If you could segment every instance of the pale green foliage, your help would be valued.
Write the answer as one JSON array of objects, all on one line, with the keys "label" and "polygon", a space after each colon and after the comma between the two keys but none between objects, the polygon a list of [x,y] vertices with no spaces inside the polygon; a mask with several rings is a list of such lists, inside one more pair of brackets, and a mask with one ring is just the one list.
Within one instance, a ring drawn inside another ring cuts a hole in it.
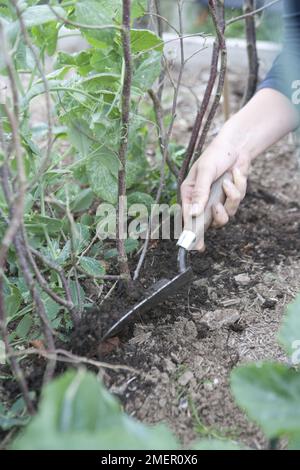
[{"label": "pale green foliage", "polygon": [[[12,449],[23,450],[76,450],[80,449],[89,450],[109,449],[160,450],[174,450],[180,448],[179,443],[175,437],[167,427],[163,425],[150,426],[142,424],[125,414],[117,400],[109,394],[95,375],[82,369],[76,372],[70,371],[64,374],[45,387],[43,391],[38,413],[31,421],[24,431],[20,432],[12,445]],[[210,449],[237,450],[241,448],[234,442],[225,440],[206,439],[198,442],[192,447],[196,449]]]},{"label": "pale green foliage", "polygon": [[173,435],[164,426],[146,427],[123,413],[119,404],[104,388],[95,375],[80,369],[78,372],[70,371],[54,381],[44,389],[38,413],[32,420],[25,431],[21,433],[14,442],[12,448],[25,450],[32,449],[36,450],[47,449],[95,449],[176,449],[178,445]]},{"label": "pale green foliage", "polygon": [[[279,340],[282,345],[287,353],[287,354],[291,355],[295,353],[295,349],[297,346],[299,351],[300,347],[300,295],[298,295],[294,302],[289,305],[287,310],[287,314],[284,319],[281,328],[279,332]],[[300,363],[300,356],[298,353],[298,359]]]},{"label": "pale green foliage", "polygon": [[[300,448],[300,379],[299,364],[294,367],[278,363],[263,362],[238,367],[231,374],[231,384],[232,390],[237,402],[250,418],[258,424],[269,438],[289,437],[289,448]],[[299,295],[294,303],[289,305],[278,337],[285,348],[287,354],[294,353],[292,345],[300,336],[300,325],[299,321],[300,311],[300,300]]]}]

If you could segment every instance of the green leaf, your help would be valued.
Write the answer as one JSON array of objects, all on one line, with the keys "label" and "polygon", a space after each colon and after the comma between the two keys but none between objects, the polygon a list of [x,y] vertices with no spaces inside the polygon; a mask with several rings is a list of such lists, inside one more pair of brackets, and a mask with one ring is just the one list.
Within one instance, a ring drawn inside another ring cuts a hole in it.
[{"label": "green leaf", "polygon": [[151,88],[156,79],[159,77],[161,70],[161,53],[156,51],[152,51],[143,61],[139,61],[135,68],[133,75],[133,91],[137,94],[142,94]]},{"label": "green leaf", "polygon": [[[147,10],[148,2],[147,0],[132,0],[131,3],[131,20],[133,25],[134,21],[134,20],[143,16]],[[118,15],[117,13],[116,20],[120,23],[121,23],[122,17],[122,0],[115,0],[113,1],[114,5],[115,5],[119,4],[118,11]]]},{"label": "green leaf", "polygon": [[130,36],[131,34],[131,49],[133,53],[145,52],[149,50],[149,49],[157,51],[162,52],[164,44],[161,38],[151,31],[147,30],[139,29],[131,29]]},{"label": "green leaf", "polygon": [[9,430],[17,426],[23,426],[29,422],[29,418],[26,414],[24,417],[24,411],[26,408],[23,398],[16,399],[16,401],[8,411],[5,406],[0,403],[0,428],[5,431]]},{"label": "green leaf", "polygon": [[117,90],[119,85],[120,79],[120,75],[113,73],[105,72],[103,73],[98,73],[86,78],[82,79],[79,83],[84,86],[84,87],[87,92],[94,93],[103,91],[107,91],[112,89]]},{"label": "green leaf", "polygon": [[292,304],[288,305],[286,314],[283,320],[282,326],[281,326],[278,337],[280,342],[283,346],[288,355],[294,355],[296,347],[300,348],[300,293]]},{"label": "green leaf", "polygon": [[58,51],[56,64],[56,68],[60,68],[67,65],[70,66],[75,66],[76,64],[76,54],[69,54],[63,51]]},{"label": "green leaf", "polygon": [[[50,21],[57,21],[57,17],[50,9],[47,5],[37,5],[28,8],[22,13],[22,17],[25,24],[28,28],[44,24]],[[65,10],[60,7],[52,6],[53,10],[60,16],[65,16]],[[19,24],[18,22],[15,23]]]},{"label": "green leaf", "polygon": [[[125,239],[125,248],[126,254],[129,254],[135,251],[139,248],[139,244],[138,240],[130,238],[129,237],[126,241]],[[105,259],[108,260],[110,259],[118,256],[118,250],[115,248],[111,248],[113,249],[107,250],[105,251],[104,256]]]},{"label": "green leaf", "polygon": [[19,290],[16,286],[12,285],[10,285],[10,292],[7,296],[6,294],[4,299],[5,305],[5,309],[7,317],[10,318],[14,316],[18,311],[21,305],[22,301],[22,296]]},{"label": "green leaf", "polygon": [[87,157],[89,153],[90,147],[93,141],[90,137],[89,139],[90,131],[89,127],[85,121],[77,119],[77,120],[73,119],[72,122],[68,123],[68,135],[69,139],[72,144],[78,151],[83,158]]},{"label": "green leaf", "polygon": [[86,166],[88,178],[92,189],[96,195],[104,201],[110,202],[111,204],[115,204],[117,202],[118,190],[117,178],[120,165],[119,159],[114,152],[103,148],[99,152],[88,159]]},{"label": "green leaf", "polygon": [[289,436],[300,432],[300,373],[282,364],[270,363],[260,363],[242,366],[235,369],[231,375],[231,387],[236,400],[239,406],[246,411],[247,415],[258,424],[259,424],[268,437],[271,438],[287,435]]},{"label": "green leaf", "polygon": [[97,379],[95,375],[84,370],[77,371],[69,371],[49,384],[43,389],[41,402],[38,413],[34,416],[24,432],[17,437],[11,447],[18,450],[33,449],[56,449],[93,450],[108,449],[112,450],[121,449],[141,449],[145,450],[162,449],[176,449],[178,445],[177,441],[165,426],[146,426],[125,415],[116,399],[106,391],[102,384]]},{"label": "green leaf", "polygon": [[[75,11],[76,21],[86,25],[97,25],[101,26],[113,24],[116,14],[119,2],[103,0],[85,0],[77,2]],[[92,45],[96,45],[99,47],[104,47],[108,44],[110,45],[113,41],[117,29],[111,29],[91,30],[83,30],[83,34]]]},{"label": "green leaf", "polygon": [[90,231],[88,226],[78,223],[77,222],[73,228],[74,244],[74,248],[76,253],[79,254],[87,247],[90,240]]},{"label": "green leaf", "polygon": [[56,51],[57,42],[58,38],[58,29],[55,22],[51,22],[44,25],[38,26],[34,26],[31,31],[34,38],[36,44],[40,49],[44,48],[49,56],[53,56]]},{"label": "green leaf", "polygon": [[127,161],[126,166],[126,185],[127,189],[129,189],[135,185],[136,185],[139,177],[142,171],[141,162],[137,161]]},{"label": "green leaf", "polygon": [[40,214],[35,214],[30,216],[25,217],[25,225],[28,230],[32,233],[37,234],[42,234],[43,236],[45,229],[49,235],[56,235],[62,228],[62,220],[46,216],[38,215]]},{"label": "green leaf", "polygon": [[24,339],[26,338],[31,328],[33,323],[32,316],[31,314],[26,314],[28,315],[24,315],[24,316],[19,323],[16,329],[16,334],[19,338]]},{"label": "green leaf", "polygon": [[110,202],[112,204],[116,204],[118,195],[117,184],[117,179],[111,173],[108,169],[103,166],[98,165],[97,160],[91,158],[87,167],[87,171],[89,180],[91,187],[95,194],[99,197],[104,201]]},{"label": "green leaf", "polygon": [[0,340],[0,365],[6,363],[6,350],[4,341]]},{"label": "green leaf", "polygon": [[90,188],[86,188],[86,189],[81,190],[79,194],[75,197],[70,206],[71,211],[74,212],[79,212],[83,211],[88,210],[93,202],[94,198],[94,194]]},{"label": "green leaf", "polygon": [[73,303],[77,306],[84,303],[85,297],[85,293],[83,288],[80,283],[79,286],[79,292],[77,292],[77,289],[76,282],[72,280],[69,283],[70,287],[71,295]]},{"label": "green leaf", "polygon": [[138,240],[133,239],[131,238],[127,238],[129,239],[125,240],[125,248],[126,254],[129,254],[135,251],[139,248],[139,244]]},{"label": "green leaf", "polygon": [[60,264],[58,265],[62,265],[70,258],[71,252],[71,243],[69,239],[65,244],[61,251],[60,251],[58,255],[55,259],[56,263]]},{"label": "green leaf", "polygon": [[43,291],[40,295],[41,295],[42,301],[43,301],[47,316],[51,323],[55,320],[62,307],[53,300],[47,293]]},{"label": "green leaf", "polygon": [[129,195],[127,199],[128,207],[128,209],[131,205],[136,204],[142,204],[146,207],[149,212],[151,211],[151,205],[155,203],[155,202],[151,195],[150,195],[146,193],[138,192],[134,192]]},{"label": "green leaf", "polygon": [[105,273],[105,268],[101,262],[95,259],[90,257],[85,256],[80,258],[80,265],[84,271],[88,274],[92,276],[103,276]]},{"label": "green leaf", "polygon": [[122,67],[121,56],[117,54],[116,50],[102,49],[93,49],[93,53],[90,62],[90,64],[94,71],[99,72],[105,72],[118,73],[120,77]]},{"label": "green leaf", "polygon": [[134,19],[141,17],[144,15],[147,9],[147,0],[132,0],[131,9],[131,17]]}]

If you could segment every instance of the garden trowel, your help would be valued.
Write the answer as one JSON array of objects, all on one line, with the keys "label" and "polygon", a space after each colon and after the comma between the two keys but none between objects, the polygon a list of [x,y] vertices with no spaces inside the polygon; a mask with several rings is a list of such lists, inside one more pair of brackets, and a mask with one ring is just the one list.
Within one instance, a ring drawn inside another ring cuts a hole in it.
[{"label": "garden trowel", "polygon": [[212,185],[209,199],[204,212],[200,217],[191,218],[190,226],[182,232],[178,240],[177,245],[179,247],[177,260],[178,266],[178,274],[171,279],[162,279],[156,282],[147,292],[147,296],[122,315],[120,316],[119,320],[114,323],[102,337],[102,341],[110,337],[115,336],[126,326],[131,322],[140,318],[144,314],[179,291],[179,289],[185,286],[192,280],[193,274],[192,270],[187,261],[187,255],[189,251],[193,250],[196,245],[198,240],[203,236],[205,231],[210,227],[213,217],[212,210],[213,206],[219,202],[224,203],[225,199],[225,195],[223,189],[223,183],[224,179],[233,179],[229,173],[226,173],[217,180]]}]

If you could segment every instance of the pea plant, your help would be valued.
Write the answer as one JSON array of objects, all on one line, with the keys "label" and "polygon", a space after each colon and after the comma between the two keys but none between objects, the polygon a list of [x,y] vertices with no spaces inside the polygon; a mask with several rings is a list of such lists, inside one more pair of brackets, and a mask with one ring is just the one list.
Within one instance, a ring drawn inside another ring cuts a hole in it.
[{"label": "pea plant", "polygon": [[[173,150],[172,139],[179,94],[186,62],[182,18],[183,0],[176,0],[180,29],[174,28],[180,48],[180,67],[175,81],[172,76],[171,65],[164,53],[163,30],[168,21],[161,14],[160,1],[132,0],[52,0],[45,2],[34,0],[0,0],[0,227],[1,235],[0,258],[0,361],[10,366],[29,414],[35,413],[35,401],[28,386],[22,364],[29,355],[43,355],[45,360],[44,384],[52,380],[58,360],[77,363],[85,360],[55,346],[57,341],[64,342],[79,323],[84,310],[100,299],[90,298],[86,286],[90,281],[100,293],[109,293],[120,280],[128,288],[139,276],[149,245],[148,231],[141,247],[139,241],[118,236],[123,218],[125,196],[130,204],[141,202],[148,206],[155,202],[159,203],[166,192],[171,199],[184,179],[191,164],[201,153],[221,98],[226,72],[226,52],[224,6],[221,0],[209,0],[209,8],[215,29],[215,37],[208,83],[192,129],[188,147],[178,156]],[[116,206],[117,240],[99,240],[98,231],[103,219],[97,209],[102,201]],[[81,50],[74,53],[65,52],[60,45],[64,37],[80,39],[84,45]],[[151,161],[147,157],[147,147],[154,134],[158,144],[155,158]],[[247,13],[227,23],[243,20],[252,21],[253,2],[247,2]],[[164,97],[166,86],[172,89],[172,105],[170,111],[165,110]],[[255,58],[255,39],[252,31],[249,58],[250,66]],[[129,267],[128,256],[140,250],[135,268]],[[251,66],[252,78],[249,82],[253,93],[256,69]],[[98,362],[95,367],[105,367]]]}]

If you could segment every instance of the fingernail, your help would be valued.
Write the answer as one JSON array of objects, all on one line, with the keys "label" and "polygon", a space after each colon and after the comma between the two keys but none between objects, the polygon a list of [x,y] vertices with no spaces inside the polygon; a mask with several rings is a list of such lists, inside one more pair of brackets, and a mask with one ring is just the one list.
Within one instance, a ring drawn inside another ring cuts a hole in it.
[{"label": "fingernail", "polygon": [[199,214],[200,212],[200,208],[199,204],[195,203],[193,203],[191,207],[190,215],[193,216],[195,216]]}]

